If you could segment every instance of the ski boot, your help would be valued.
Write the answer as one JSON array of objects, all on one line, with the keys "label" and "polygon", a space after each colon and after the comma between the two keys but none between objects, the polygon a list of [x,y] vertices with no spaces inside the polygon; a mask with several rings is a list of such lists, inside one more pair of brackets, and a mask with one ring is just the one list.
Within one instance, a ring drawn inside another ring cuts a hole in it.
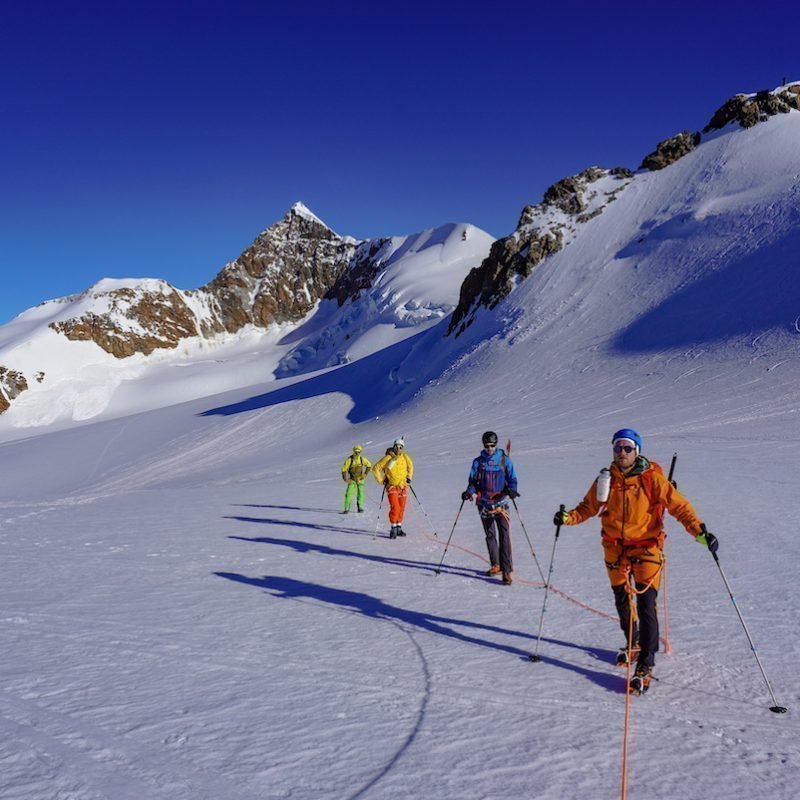
[{"label": "ski boot", "polygon": [[363,507],[359,507],[358,506],[357,513],[364,513],[364,511]]},{"label": "ski boot", "polygon": [[407,533],[405,533],[400,525],[398,525],[397,528],[397,536],[400,537],[405,537]]},{"label": "ski boot", "polygon": [[399,526],[393,525],[392,526],[390,530],[389,536],[390,537],[388,538],[393,539],[397,538]]},{"label": "ski boot", "polygon": [[496,575],[498,575],[501,571],[499,565],[492,565],[489,570],[485,571],[485,575],[490,577]]},{"label": "ski boot", "polygon": [[512,572],[504,572],[502,578],[502,585],[511,585],[513,581]]},{"label": "ski boot", "polygon": [[650,683],[653,678],[653,667],[640,664],[637,664],[635,673],[629,684],[629,693],[640,696],[645,693],[649,688]]}]

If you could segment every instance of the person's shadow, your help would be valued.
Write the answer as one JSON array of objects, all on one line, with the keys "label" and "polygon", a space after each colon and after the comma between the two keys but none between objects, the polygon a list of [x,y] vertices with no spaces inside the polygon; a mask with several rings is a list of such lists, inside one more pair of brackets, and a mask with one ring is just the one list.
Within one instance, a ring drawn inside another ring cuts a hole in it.
[{"label": "person's shadow", "polygon": [[[481,638],[479,634],[483,632],[503,635],[525,640],[528,644],[535,638],[532,634],[481,623],[401,608],[364,593],[334,588],[280,576],[268,576],[253,578],[234,573],[216,572],[215,576],[265,590],[275,597],[298,600],[308,599],[329,604],[374,619],[400,623],[466,643],[488,648],[529,661],[531,654],[530,650]],[[623,688],[617,676],[587,668],[547,656],[542,656],[541,661],[578,673],[610,692],[622,692]],[[597,657],[604,658],[607,652],[543,637],[541,641],[584,650]]]},{"label": "person's shadow", "polygon": [[[370,553],[361,553],[340,548],[297,540],[268,537],[247,537],[230,535],[228,539],[260,544],[275,545],[290,548],[300,553],[314,553],[337,557],[357,558],[374,563],[384,564],[396,567],[407,568],[436,574],[438,566],[432,562],[408,559],[395,556],[383,556]],[[463,577],[483,576],[483,572],[470,568],[444,565],[440,568],[442,573],[459,575]],[[348,532],[347,529],[335,528],[336,532]],[[315,529],[320,526],[312,525]]]}]

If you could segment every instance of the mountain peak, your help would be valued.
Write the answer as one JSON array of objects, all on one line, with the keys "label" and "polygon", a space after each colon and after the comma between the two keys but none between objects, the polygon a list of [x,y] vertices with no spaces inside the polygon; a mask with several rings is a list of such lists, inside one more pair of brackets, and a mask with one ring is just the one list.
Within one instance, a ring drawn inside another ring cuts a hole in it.
[{"label": "mountain peak", "polygon": [[330,230],[330,228],[318,217],[309,210],[307,206],[300,201],[297,201],[290,209],[286,216],[298,216],[309,221],[316,223]]}]

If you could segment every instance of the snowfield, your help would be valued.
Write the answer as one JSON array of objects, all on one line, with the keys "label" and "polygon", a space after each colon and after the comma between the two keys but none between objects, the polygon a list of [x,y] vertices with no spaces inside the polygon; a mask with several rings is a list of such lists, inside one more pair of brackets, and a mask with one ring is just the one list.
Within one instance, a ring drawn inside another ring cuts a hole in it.
[{"label": "snowfield", "polygon": [[[602,560],[598,521],[563,529],[554,550],[553,511],[576,504],[611,456],[610,435],[624,425],[640,430],[645,454],[666,466],[677,451],[677,485],[720,541],[719,556],[784,714],[777,714],[712,556],[668,518],[668,570],[658,607],[671,652],[658,654],[654,687],[631,701],[627,767],[627,797],[702,800],[793,799],[800,779],[800,673],[797,509],[798,377],[797,177],[800,173],[800,115],[793,112],[749,129],[723,131],[667,170],[642,174],[492,312],[484,312],[459,340],[442,339],[447,319],[340,366],[276,381],[250,351],[229,354],[225,386],[178,391],[164,374],[191,372],[162,366],[126,383],[124,394],[90,423],[21,429],[2,420],[0,521],[3,561],[0,798],[14,800],[474,799],[521,798],[601,800],[621,796],[625,672],[612,663],[621,637]],[[554,566],[537,665],[531,662],[545,592],[518,517],[512,513],[516,581],[510,588],[484,576],[486,551],[474,507],[463,507],[441,573],[436,575],[484,429],[510,440],[520,483],[519,510],[543,571]],[[367,513],[342,516],[341,464],[357,442],[372,461],[400,434],[417,466],[404,539],[390,541],[377,484],[370,477]]]}]

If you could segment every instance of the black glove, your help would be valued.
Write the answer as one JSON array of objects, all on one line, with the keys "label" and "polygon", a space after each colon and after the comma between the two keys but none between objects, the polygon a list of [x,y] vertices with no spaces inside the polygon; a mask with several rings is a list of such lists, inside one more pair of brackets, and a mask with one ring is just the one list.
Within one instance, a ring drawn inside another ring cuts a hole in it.
[{"label": "black glove", "polygon": [[462,501],[471,501],[472,499],[472,495],[470,491],[468,490],[464,490],[466,491],[462,492],[461,497]]},{"label": "black glove", "polygon": [[701,524],[701,531],[697,534],[696,539],[699,543],[706,545],[708,549],[712,554],[716,554],[719,547],[719,543],[717,537],[712,533],[706,530],[705,524]]},{"label": "black glove", "polygon": [[502,492],[507,496],[513,500],[520,496],[519,492],[514,489],[507,487]]},{"label": "black glove", "polygon": [[411,477],[407,477],[406,479],[406,483],[410,485],[412,481]]},{"label": "black glove", "polygon": [[553,524],[556,526],[560,526],[566,524],[569,518],[568,512],[560,509],[555,514],[553,518]]}]

